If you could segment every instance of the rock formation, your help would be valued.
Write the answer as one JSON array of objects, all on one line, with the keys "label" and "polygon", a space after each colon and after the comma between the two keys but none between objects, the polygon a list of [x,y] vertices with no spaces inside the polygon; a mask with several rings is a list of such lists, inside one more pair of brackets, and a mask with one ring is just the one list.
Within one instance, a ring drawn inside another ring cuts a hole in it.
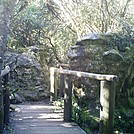
[{"label": "rock formation", "polygon": [[11,92],[17,89],[17,95],[15,92],[15,97],[19,98],[18,99],[18,101],[22,101],[25,100],[30,101],[43,100],[47,98],[48,96],[48,90],[47,85],[45,82],[41,66],[37,59],[33,58],[33,57],[26,53],[19,54],[12,52],[7,52],[5,56],[5,64],[10,66],[11,70],[10,72],[10,76],[9,87]]},{"label": "rock formation", "polygon": [[[130,99],[134,99],[134,95],[130,96],[128,94],[129,92],[134,93],[134,63],[133,51],[134,49],[131,38],[124,39],[120,39],[117,35],[118,34],[92,34],[85,36],[79,40],[77,42],[74,46],[71,47],[68,53],[68,56],[70,60],[70,69],[73,70],[83,71],[92,73],[107,74],[117,75],[119,79],[116,86],[116,101],[118,105],[122,104],[126,107],[130,105],[129,100]],[[75,78],[74,81],[74,85],[78,88],[74,91],[77,97],[81,98],[83,100],[87,100],[87,99],[93,102],[94,107],[97,107],[99,99],[99,82],[97,81],[85,78]],[[78,93],[81,89],[81,87],[83,91],[85,95],[86,96],[80,97]],[[126,97],[122,94],[127,94],[127,97]]]}]

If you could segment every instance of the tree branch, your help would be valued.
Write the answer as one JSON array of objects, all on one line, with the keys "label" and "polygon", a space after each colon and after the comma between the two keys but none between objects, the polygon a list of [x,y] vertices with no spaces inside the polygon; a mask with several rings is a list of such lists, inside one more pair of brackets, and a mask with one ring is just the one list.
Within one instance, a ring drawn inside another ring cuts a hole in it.
[{"label": "tree branch", "polygon": [[50,44],[52,47],[51,47],[53,52],[55,56],[55,57],[59,63],[63,63],[62,62],[59,58],[56,51],[55,47],[52,42],[50,37],[46,37],[46,35],[44,38],[48,39]]}]

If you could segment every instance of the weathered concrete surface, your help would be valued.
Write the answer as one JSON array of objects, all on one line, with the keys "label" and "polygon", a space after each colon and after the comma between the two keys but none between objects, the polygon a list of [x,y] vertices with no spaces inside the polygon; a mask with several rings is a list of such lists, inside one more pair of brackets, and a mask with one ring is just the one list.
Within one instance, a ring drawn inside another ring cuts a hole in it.
[{"label": "weathered concrete surface", "polygon": [[16,109],[14,113],[13,111],[11,114],[10,125],[14,132],[14,134],[86,134],[77,124],[73,123],[71,123],[63,122],[63,114],[62,110],[54,106],[52,106],[45,104],[44,105],[42,104],[22,104],[20,105],[15,105]]}]

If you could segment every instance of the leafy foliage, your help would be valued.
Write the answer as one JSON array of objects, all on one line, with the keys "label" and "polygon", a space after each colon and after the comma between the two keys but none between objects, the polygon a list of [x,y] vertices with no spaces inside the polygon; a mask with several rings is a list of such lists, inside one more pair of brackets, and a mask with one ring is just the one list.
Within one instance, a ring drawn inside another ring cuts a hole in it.
[{"label": "leafy foliage", "polygon": [[115,112],[115,130],[120,132],[123,133],[133,133],[134,131],[134,126],[133,128],[134,124],[134,110],[126,110],[123,108],[120,109]]},{"label": "leafy foliage", "polygon": [[[82,1],[81,0],[77,1],[57,0],[58,1],[50,0],[46,1],[40,0],[30,1],[32,0],[26,0],[22,1],[17,1],[16,5],[14,8],[14,15],[11,16],[11,24],[10,35],[8,40],[8,44],[9,48],[16,48],[19,52],[21,48],[25,48],[31,46],[38,46],[47,50],[51,50],[51,54],[47,57],[53,57],[59,62],[63,62],[67,61],[66,53],[69,47],[75,42],[77,38],[83,35],[93,32],[106,32],[110,31],[115,32],[122,31],[126,31],[130,34],[133,30],[132,27],[133,15],[130,9],[133,4],[134,4],[132,0],[125,0],[124,2],[116,0],[116,2],[109,0],[103,0],[101,1],[97,0],[90,2],[86,0]],[[51,43],[47,40],[49,39],[44,37],[49,37]]]},{"label": "leafy foliage", "polygon": [[[73,120],[80,126],[88,133],[98,132],[99,128],[99,119],[97,115],[97,113],[94,115],[92,114],[88,108],[88,107],[79,106],[77,102],[75,97],[73,97],[73,103],[72,116]],[[88,103],[87,104],[88,106]]]},{"label": "leafy foliage", "polygon": [[14,14],[11,19],[11,24],[10,35],[8,39],[8,47],[12,49],[14,49],[19,52],[27,51],[29,46],[35,46],[41,49],[43,49],[44,53],[47,53],[46,58],[51,57],[50,62],[52,63],[54,60],[51,61],[51,59],[54,59],[58,61],[56,62],[62,62],[66,60],[67,59],[66,54],[69,47],[76,38],[75,39],[71,39],[74,38],[74,34],[71,33],[69,29],[55,18],[52,15],[48,10],[45,1],[40,0],[35,2],[31,1],[23,1],[25,2],[20,1],[17,3],[14,9]]},{"label": "leafy foliage", "polygon": [[122,1],[124,0],[119,1],[119,0],[114,1],[108,0],[96,0],[92,1],[84,0],[78,0],[80,1],[73,0],[67,1],[69,0],[56,0],[58,1],[53,0],[49,0],[47,5],[49,9],[54,15],[55,17],[63,22],[71,29],[76,33],[78,38],[83,35],[86,34],[93,32],[102,32],[104,33],[109,31],[116,32],[124,30],[126,30],[130,32],[131,28],[129,27],[132,26],[133,14],[132,16],[131,6],[134,4],[132,0],[128,0]]},{"label": "leafy foliage", "polygon": [[[92,1],[84,0],[46,0],[18,0],[14,8],[14,13],[10,17],[11,24],[10,33],[8,37],[8,48],[18,52],[27,52],[29,53],[39,60],[42,65],[44,69],[46,64],[50,66],[59,62],[62,63],[68,62],[66,54],[69,48],[79,37],[92,32],[100,32],[104,33],[109,32],[114,32],[118,33],[110,43],[118,50],[121,52],[125,52],[124,56],[126,63],[122,63],[126,65],[126,74],[123,79],[121,88],[119,89],[122,93],[118,98],[125,97],[125,103],[123,102],[117,105],[123,104],[129,104],[129,109],[134,107],[133,99],[134,93],[134,73],[132,67],[134,62],[134,58],[133,51],[134,53],[133,40],[133,28],[134,14],[133,10],[134,2],[133,0],[90,0]],[[73,113],[74,113],[73,117],[75,121],[84,126],[86,130],[88,127],[92,128],[90,124],[93,124],[93,120],[96,121],[96,118],[91,115],[87,108],[80,107],[77,103],[74,103]],[[122,132],[128,132],[131,125],[133,125],[131,120],[129,121],[127,115],[127,111],[120,112],[116,113],[117,118],[116,125],[120,124],[118,130]],[[1,0],[5,8],[8,6],[11,1]],[[33,46],[37,48],[36,51],[31,51],[33,50]],[[4,33],[3,32],[1,27],[0,33]],[[80,102],[83,99],[79,98]],[[128,123],[125,124],[126,120]],[[0,8],[1,13],[2,8]],[[129,64],[131,60],[131,65]],[[121,115],[121,119],[119,118]]]}]

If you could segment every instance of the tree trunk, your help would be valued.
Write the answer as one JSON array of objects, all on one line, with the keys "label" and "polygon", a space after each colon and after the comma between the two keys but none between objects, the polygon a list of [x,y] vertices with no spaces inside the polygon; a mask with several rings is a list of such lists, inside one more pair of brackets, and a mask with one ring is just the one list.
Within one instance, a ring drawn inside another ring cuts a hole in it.
[{"label": "tree trunk", "polygon": [[4,133],[3,132],[3,125],[4,113],[3,109],[4,111],[3,104],[3,95],[2,82],[2,78],[1,74],[3,66],[4,52],[5,54],[7,47],[6,49],[7,41],[8,30],[9,28],[10,20],[9,15],[10,17],[13,8],[15,4],[16,0],[4,0],[0,2],[0,134]]},{"label": "tree trunk", "polygon": [[1,10],[3,9],[3,11],[1,11],[0,10],[0,134],[4,133],[3,132],[3,120],[4,116],[3,105],[3,97],[2,82],[2,78],[1,73],[3,65],[3,61],[5,49],[4,42],[5,44],[5,39],[4,41],[5,37],[5,30],[6,32],[5,26],[4,11],[4,10],[3,6],[1,4],[0,7],[1,5]]}]

